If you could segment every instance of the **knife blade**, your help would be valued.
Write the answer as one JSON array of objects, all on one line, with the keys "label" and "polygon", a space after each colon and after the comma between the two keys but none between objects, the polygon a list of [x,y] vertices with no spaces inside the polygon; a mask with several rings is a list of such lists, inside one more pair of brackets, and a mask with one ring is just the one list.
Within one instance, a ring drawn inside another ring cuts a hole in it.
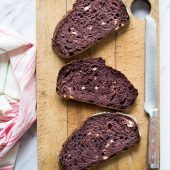
[{"label": "knife blade", "polygon": [[144,106],[145,110],[149,115],[148,139],[148,148],[147,163],[149,168],[151,169],[155,169],[159,168],[159,143],[158,136],[159,132],[158,125],[158,86],[157,81],[158,83],[158,71],[157,66],[158,68],[157,60],[158,60],[157,56],[156,39],[156,24],[154,20],[149,14],[146,18],[145,37],[145,101]]}]

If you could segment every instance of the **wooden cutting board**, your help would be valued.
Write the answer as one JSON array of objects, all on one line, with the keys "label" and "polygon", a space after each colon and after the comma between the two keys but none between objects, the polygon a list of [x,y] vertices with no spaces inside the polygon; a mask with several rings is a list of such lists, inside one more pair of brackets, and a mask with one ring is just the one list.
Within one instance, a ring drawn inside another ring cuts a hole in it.
[{"label": "wooden cutting board", "polygon": [[[86,104],[70,101],[63,101],[56,93],[56,78],[59,70],[68,60],[61,59],[51,50],[51,39],[56,25],[66,12],[72,8],[73,0],[37,0],[37,112],[38,124],[37,122],[38,130],[38,164],[39,170],[59,170],[57,157],[63,143],[75,128],[79,126],[87,117],[97,112],[106,111],[106,109],[102,109],[98,107]],[[148,118],[144,111],[144,51],[145,21],[135,18],[130,11],[130,6],[133,0],[125,0],[130,16],[130,24],[127,28],[112,35],[84,53],[75,58],[75,59],[86,57],[98,57],[102,56],[106,61],[107,64],[123,72],[139,91],[139,95],[134,105],[126,111],[132,114],[131,115],[137,119],[140,127],[142,138],[140,144],[134,148],[126,152],[119,155],[95,168],[95,170],[146,170],[146,155]],[[158,0],[150,0],[152,7],[151,13],[158,25]],[[159,43],[158,45],[158,52],[159,50]]]}]

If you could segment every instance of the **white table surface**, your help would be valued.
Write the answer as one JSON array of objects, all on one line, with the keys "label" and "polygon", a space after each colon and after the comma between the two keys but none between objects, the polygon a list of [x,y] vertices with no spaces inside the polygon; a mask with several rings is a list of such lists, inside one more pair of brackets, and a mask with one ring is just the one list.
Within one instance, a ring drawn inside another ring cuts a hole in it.
[{"label": "white table surface", "polygon": [[[169,133],[170,125],[170,106],[170,98],[169,100],[170,92],[170,0],[160,0],[160,39],[161,43],[160,47],[161,51],[161,106],[161,170],[166,170],[170,169],[169,167],[170,155],[170,131]],[[10,27],[17,31],[31,42],[35,42],[36,37],[35,32],[35,0],[0,0],[0,23]],[[37,170],[37,153],[36,130],[36,125],[32,125],[34,126],[25,134],[21,140],[20,147],[15,168],[15,170]]]},{"label": "white table surface", "polygon": [[[35,22],[35,0],[0,0],[0,23],[1,25],[5,25],[15,30],[25,37],[28,41],[33,42],[35,43],[36,39]],[[36,129],[36,125],[34,124],[28,132],[23,136],[21,140],[18,154],[17,159],[15,166],[15,170],[37,170],[37,150]]]}]

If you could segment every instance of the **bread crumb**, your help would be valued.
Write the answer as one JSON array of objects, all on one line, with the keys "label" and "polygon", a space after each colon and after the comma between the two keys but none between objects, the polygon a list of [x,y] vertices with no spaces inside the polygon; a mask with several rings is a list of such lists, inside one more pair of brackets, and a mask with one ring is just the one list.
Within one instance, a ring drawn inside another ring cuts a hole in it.
[{"label": "bread crumb", "polygon": [[128,122],[127,120],[127,126],[129,127],[133,127],[134,125],[134,123],[133,122],[129,120]]},{"label": "bread crumb", "polygon": [[115,86],[113,84],[112,89],[113,90],[115,90]]},{"label": "bread crumb", "polygon": [[102,160],[105,160],[109,158],[106,156],[101,157],[104,159]]},{"label": "bread crumb", "polygon": [[107,143],[108,144],[104,147],[108,148],[110,145],[110,144],[114,142],[112,139]]},{"label": "bread crumb", "polygon": [[93,28],[94,27],[90,26],[86,28],[89,30],[92,30]]},{"label": "bread crumb", "polygon": [[77,35],[77,32],[76,31],[72,31],[71,34],[76,35]]},{"label": "bread crumb", "polygon": [[106,24],[103,20],[101,24],[102,25],[106,25]]},{"label": "bread crumb", "polygon": [[110,145],[110,143],[106,143],[108,144],[104,147],[108,148]]},{"label": "bread crumb", "polygon": [[91,135],[93,133],[89,132],[88,131],[88,135]]},{"label": "bread crumb", "polygon": [[68,96],[68,98],[73,99],[75,98],[72,96]]},{"label": "bread crumb", "polygon": [[71,93],[72,92],[72,88],[70,87],[68,87],[69,92]]},{"label": "bread crumb", "polygon": [[86,89],[85,86],[82,86],[81,89],[84,90]]},{"label": "bread crumb", "polygon": [[119,26],[118,26],[114,29],[117,30],[119,29]]},{"label": "bread crumb", "polygon": [[123,23],[121,23],[122,28],[125,24]]},{"label": "bread crumb", "polygon": [[97,67],[95,67],[91,70],[96,71],[97,69]]},{"label": "bread crumb", "polygon": [[77,33],[75,29],[76,28],[71,27],[73,28],[69,28],[71,29],[71,34],[76,35],[77,35]]},{"label": "bread crumb", "polygon": [[113,143],[114,141],[111,139],[109,143]]},{"label": "bread crumb", "polygon": [[96,86],[95,85],[95,90],[98,90],[100,88]]},{"label": "bread crumb", "polygon": [[91,5],[87,5],[89,6],[84,7],[84,11],[86,11],[90,9],[91,7]]},{"label": "bread crumb", "polygon": [[115,26],[118,22],[118,20],[116,18],[114,21]]}]

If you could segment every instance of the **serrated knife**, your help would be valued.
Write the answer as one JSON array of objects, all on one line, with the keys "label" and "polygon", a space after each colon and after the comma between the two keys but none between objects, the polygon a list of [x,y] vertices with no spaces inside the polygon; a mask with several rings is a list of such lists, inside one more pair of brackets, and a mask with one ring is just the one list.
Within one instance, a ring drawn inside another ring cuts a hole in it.
[{"label": "serrated knife", "polygon": [[149,115],[148,139],[148,151],[147,160],[148,168],[151,169],[158,169],[159,167],[159,140],[158,115],[158,90],[157,92],[158,86],[157,82],[158,78],[158,71],[157,66],[158,68],[157,59],[156,36],[156,24],[154,20],[149,14],[146,18],[145,43],[145,105],[144,103],[145,110]]}]

